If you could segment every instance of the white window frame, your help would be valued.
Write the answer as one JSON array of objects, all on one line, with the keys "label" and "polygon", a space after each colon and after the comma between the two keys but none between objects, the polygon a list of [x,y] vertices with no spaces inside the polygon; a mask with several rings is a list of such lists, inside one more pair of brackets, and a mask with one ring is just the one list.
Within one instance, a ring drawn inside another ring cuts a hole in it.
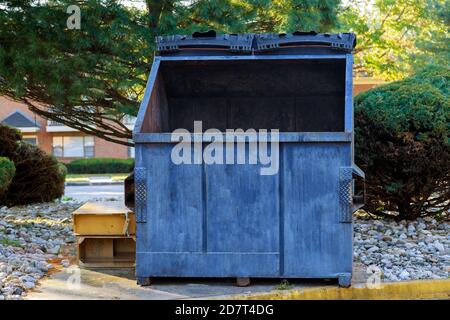
[{"label": "white window frame", "polygon": [[[127,148],[127,157],[130,158],[135,158],[135,147],[129,146]],[[129,139],[128,142],[133,142],[133,140]]]},{"label": "white window frame", "polygon": [[39,141],[37,135],[23,135],[22,138],[22,140],[26,142],[25,139],[35,139],[35,145],[38,145]]},{"label": "white window frame", "polygon": [[[60,158],[95,158],[95,137],[91,136],[62,136],[56,135],[52,137],[52,154]],[[82,155],[67,155],[66,150],[65,152],[66,147],[65,138],[82,138],[82,145],[80,148],[82,151]],[[55,146],[55,138],[61,139],[61,146]],[[55,154],[55,148],[60,148],[61,150],[60,154]],[[85,140],[92,140],[93,141],[87,141]]]}]

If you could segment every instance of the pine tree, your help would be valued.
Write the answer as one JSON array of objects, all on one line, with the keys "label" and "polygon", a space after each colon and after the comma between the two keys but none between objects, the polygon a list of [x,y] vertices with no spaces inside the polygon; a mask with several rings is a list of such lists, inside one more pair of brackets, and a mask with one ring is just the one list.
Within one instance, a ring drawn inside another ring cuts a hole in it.
[{"label": "pine tree", "polygon": [[[151,65],[154,49],[154,36],[161,34],[189,34],[193,32],[214,29],[219,32],[279,32],[301,30],[327,31],[335,26],[339,0],[320,1],[316,0],[301,1],[295,0],[248,0],[244,1],[226,0],[170,1],[152,0],[142,1],[142,9],[126,6],[123,1],[103,0],[88,0],[84,1],[64,0],[38,1],[28,0],[0,1],[0,94],[12,97],[27,104],[30,109],[38,114],[92,135],[123,144],[130,144],[131,132],[121,121],[125,115],[136,115]],[[76,3],[81,9],[80,29],[68,29],[67,24],[67,8]]]}]

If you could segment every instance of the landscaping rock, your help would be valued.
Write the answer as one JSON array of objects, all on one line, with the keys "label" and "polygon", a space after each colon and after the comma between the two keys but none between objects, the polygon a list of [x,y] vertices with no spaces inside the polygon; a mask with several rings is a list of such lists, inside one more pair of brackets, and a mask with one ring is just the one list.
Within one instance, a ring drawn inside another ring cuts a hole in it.
[{"label": "landscaping rock", "polygon": [[70,264],[69,260],[65,259],[66,260],[62,260],[61,263],[63,267],[67,268],[71,265]]},{"label": "landscaping rock", "polygon": [[448,278],[449,273],[450,257],[449,253],[450,239],[449,233],[450,225],[447,221],[438,222],[432,218],[425,218],[410,222],[403,221],[397,222],[391,219],[381,220],[372,220],[362,216],[355,219],[354,228],[354,260],[368,266],[375,265],[382,269],[385,281],[391,281],[421,279],[429,279]]},{"label": "landscaping rock", "polygon": [[54,202],[35,205],[21,206],[9,208],[3,206],[0,211],[0,300],[12,300],[23,299],[26,295],[26,291],[34,288],[38,282],[53,266],[48,260],[55,258],[61,251],[61,245],[65,244],[68,239],[73,239],[71,213],[83,203],[75,202],[64,202],[56,201]]},{"label": "landscaping rock", "polygon": [[445,249],[443,245],[437,240],[433,242],[434,246],[437,250],[441,252],[445,252]]}]

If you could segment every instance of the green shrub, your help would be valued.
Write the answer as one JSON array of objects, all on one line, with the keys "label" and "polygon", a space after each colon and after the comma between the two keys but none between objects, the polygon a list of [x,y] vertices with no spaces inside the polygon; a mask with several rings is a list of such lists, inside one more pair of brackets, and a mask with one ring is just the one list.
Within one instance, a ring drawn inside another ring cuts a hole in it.
[{"label": "green shrub", "polygon": [[23,140],[22,139],[22,136],[20,132],[16,129],[5,125],[0,125],[0,156],[4,157],[8,157],[13,154],[17,148],[19,141]]},{"label": "green shrub", "polygon": [[66,178],[66,176],[68,172],[67,168],[63,163],[59,162],[58,163],[58,175],[65,180]]},{"label": "green shrub", "polygon": [[0,157],[0,195],[4,193],[7,189],[13,178],[15,173],[15,168],[14,163],[7,158],[3,157]]},{"label": "green shrub", "polygon": [[355,149],[356,163],[365,171],[367,196],[365,208],[369,213],[379,216],[391,216],[398,219],[414,219],[420,216],[435,215],[447,215],[450,208],[450,109],[448,91],[448,80],[450,76],[450,68],[443,68],[430,67],[410,78],[373,89],[359,95],[355,99]]},{"label": "green shrub", "polygon": [[10,206],[27,204],[39,202],[46,202],[51,201],[62,196],[64,192],[65,172],[65,168],[52,156],[48,155],[36,146],[21,141],[21,136],[13,129],[0,124],[0,132],[4,133],[0,138],[1,152],[0,156],[7,157],[14,163],[16,172],[6,191],[0,195],[0,204]]},{"label": "green shrub", "polygon": [[68,172],[71,174],[92,174],[115,173],[128,173],[133,171],[134,163],[134,159],[127,159],[105,158],[92,158],[90,159],[81,159],[75,160],[71,162],[67,165]]}]

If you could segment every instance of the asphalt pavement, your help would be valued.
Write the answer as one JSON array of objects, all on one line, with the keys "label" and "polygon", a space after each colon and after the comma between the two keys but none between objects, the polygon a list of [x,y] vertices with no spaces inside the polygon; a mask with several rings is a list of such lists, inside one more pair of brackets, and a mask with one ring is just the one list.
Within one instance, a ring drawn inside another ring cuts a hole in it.
[{"label": "asphalt pavement", "polygon": [[107,200],[115,199],[123,202],[124,196],[124,184],[110,184],[108,185],[67,185],[65,188],[65,196],[72,198],[79,201],[83,201],[100,200],[98,199]]}]

